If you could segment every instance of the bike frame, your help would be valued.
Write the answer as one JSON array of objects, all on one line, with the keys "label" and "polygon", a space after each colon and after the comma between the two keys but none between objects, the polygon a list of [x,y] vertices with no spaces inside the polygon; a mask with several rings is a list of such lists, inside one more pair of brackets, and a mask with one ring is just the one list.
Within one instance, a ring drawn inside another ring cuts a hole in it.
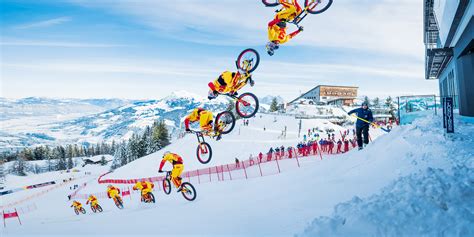
[{"label": "bike frame", "polygon": [[308,15],[308,9],[311,9],[317,6],[321,2],[318,0],[316,0],[306,6],[294,19],[294,20],[289,23],[291,23],[295,24],[298,28],[299,27],[299,23]]}]

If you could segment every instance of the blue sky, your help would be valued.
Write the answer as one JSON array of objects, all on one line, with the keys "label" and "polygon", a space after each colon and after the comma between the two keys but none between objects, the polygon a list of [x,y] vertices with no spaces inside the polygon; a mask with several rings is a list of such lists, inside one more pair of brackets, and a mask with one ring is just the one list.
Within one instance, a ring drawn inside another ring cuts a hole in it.
[{"label": "blue sky", "polygon": [[242,49],[253,47],[261,53],[261,63],[254,76],[257,85],[253,88],[244,88],[260,95],[280,95],[288,100],[319,84],[360,86],[360,94],[374,96],[438,93],[437,81],[424,81],[424,54],[422,24],[422,1],[404,0],[337,0],[328,11],[320,15],[309,15],[303,23],[305,31],[279,49],[273,57],[266,55],[264,48],[267,39],[266,24],[272,19],[275,9],[264,7],[259,0],[76,0],[25,0],[21,1],[1,0],[1,97],[17,98],[32,96],[90,98],[124,98],[137,99],[160,98],[175,90],[185,90],[203,95],[207,94],[207,83],[226,70],[235,70],[234,61]]}]

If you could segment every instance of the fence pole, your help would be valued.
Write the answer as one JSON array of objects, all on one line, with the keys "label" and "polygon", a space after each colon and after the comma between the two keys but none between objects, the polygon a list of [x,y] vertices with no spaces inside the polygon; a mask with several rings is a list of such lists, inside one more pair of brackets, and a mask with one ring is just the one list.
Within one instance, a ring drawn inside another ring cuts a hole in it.
[{"label": "fence pole", "polygon": [[296,162],[297,160],[298,167],[300,167],[300,163],[299,162],[298,157],[296,157]]},{"label": "fence pole", "polygon": [[200,180],[199,169],[197,169],[198,180],[198,184],[200,184]]},{"label": "fence pole", "polygon": [[322,159],[322,150],[318,147],[320,146],[317,146],[317,150],[319,150],[320,158],[321,161]]},{"label": "fence pole", "polygon": [[245,168],[245,164],[243,163],[242,162],[244,170],[244,171],[246,178],[247,180],[248,178],[247,173]]},{"label": "fence pole", "polygon": [[259,168],[261,176],[262,177],[263,176],[260,163],[262,162],[259,160],[258,163]]},{"label": "fence pole", "polygon": [[218,176],[218,181],[221,181],[218,169],[218,166],[215,166],[216,170],[217,178]]},{"label": "fence pole", "polygon": [[209,167],[209,178],[210,182],[212,182],[211,175],[211,167]]},{"label": "fence pole", "polygon": [[20,224],[21,225],[22,225],[19,215],[19,214],[16,208],[15,209],[15,210],[18,220]]},{"label": "fence pole", "polygon": [[231,181],[232,179],[232,178],[230,170],[228,164],[226,165],[229,173],[230,179]]},{"label": "fence pole", "polygon": [[2,216],[4,224],[5,229],[6,227],[5,214],[4,210],[1,212],[3,212]]},{"label": "fence pole", "polygon": [[278,159],[275,159],[275,161],[276,161],[279,173],[281,173],[280,167],[279,164]]}]

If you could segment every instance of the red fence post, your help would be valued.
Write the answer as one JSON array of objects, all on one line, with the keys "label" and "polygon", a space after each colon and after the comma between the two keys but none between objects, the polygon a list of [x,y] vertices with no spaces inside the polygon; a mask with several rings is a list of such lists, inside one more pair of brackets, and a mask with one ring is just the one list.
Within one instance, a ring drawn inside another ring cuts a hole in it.
[{"label": "red fence post", "polygon": [[228,165],[227,163],[226,167],[227,165],[228,173],[229,171],[230,180],[232,180],[232,178],[229,166]]},{"label": "red fence post", "polygon": [[244,171],[246,178],[247,180],[248,178],[247,173],[245,168],[245,164],[243,163],[242,162]]}]

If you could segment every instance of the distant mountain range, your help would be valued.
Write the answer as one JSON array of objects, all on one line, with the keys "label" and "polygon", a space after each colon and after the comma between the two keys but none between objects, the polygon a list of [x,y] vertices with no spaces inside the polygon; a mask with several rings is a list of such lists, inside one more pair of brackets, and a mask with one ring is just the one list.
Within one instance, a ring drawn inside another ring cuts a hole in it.
[{"label": "distant mountain range", "polygon": [[[12,150],[24,147],[45,144],[53,145],[60,144],[77,143],[86,144],[107,141],[127,139],[135,132],[142,131],[147,125],[151,125],[155,120],[163,120],[172,133],[179,129],[185,116],[194,108],[201,107],[216,112],[225,110],[230,102],[223,96],[209,102],[207,98],[184,91],[177,91],[162,99],[156,100],[145,100],[135,101],[115,99],[92,99],[88,100],[66,99],[49,99],[32,97],[18,100],[0,98],[2,115],[1,122],[5,125],[0,132],[0,150]],[[263,111],[271,103],[272,97],[264,97],[260,100]]]}]

